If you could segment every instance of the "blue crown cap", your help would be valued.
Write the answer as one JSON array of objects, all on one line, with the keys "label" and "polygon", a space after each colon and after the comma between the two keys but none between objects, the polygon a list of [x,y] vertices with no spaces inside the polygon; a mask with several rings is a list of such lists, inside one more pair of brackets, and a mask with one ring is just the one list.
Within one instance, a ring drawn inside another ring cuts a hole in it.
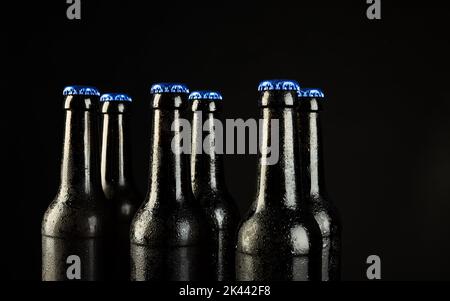
[{"label": "blue crown cap", "polygon": [[63,95],[65,96],[70,95],[89,95],[100,96],[100,93],[97,88],[90,86],[79,86],[73,85],[75,86],[66,86],[63,91]]},{"label": "blue crown cap", "polygon": [[324,98],[325,96],[322,90],[318,89],[302,89],[298,92],[298,96],[301,97],[309,97],[320,98]]},{"label": "blue crown cap", "polygon": [[260,82],[259,86],[258,87],[258,91],[277,91],[275,90],[282,91],[298,91],[300,90],[300,86],[298,82],[294,80],[282,80],[278,79],[276,80],[267,80]]},{"label": "blue crown cap", "polygon": [[153,84],[150,89],[150,93],[152,94],[169,93],[189,93],[189,90],[186,85],[178,83],[156,83],[158,84]]},{"label": "blue crown cap", "polygon": [[100,97],[100,101],[103,102],[118,101],[122,101],[131,102],[132,100],[132,98],[126,94],[120,93],[106,93],[108,94],[104,94]]},{"label": "blue crown cap", "polygon": [[189,96],[189,100],[222,100],[222,96],[219,92],[213,91],[193,91]]}]

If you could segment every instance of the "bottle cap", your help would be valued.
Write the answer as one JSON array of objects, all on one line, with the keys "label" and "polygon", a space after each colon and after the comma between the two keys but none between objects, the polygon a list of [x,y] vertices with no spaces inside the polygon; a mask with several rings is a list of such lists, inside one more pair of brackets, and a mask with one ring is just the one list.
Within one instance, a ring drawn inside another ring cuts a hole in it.
[{"label": "bottle cap", "polygon": [[100,96],[100,93],[97,88],[90,86],[83,86],[76,85],[72,86],[66,86],[63,91],[63,95],[65,96],[70,95],[89,95]]},{"label": "bottle cap", "polygon": [[278,79],[274,80],[267,80],[260,82],[259,86],[258,87],[258,91],[298,91],[300,90],[300,86],[298,82],[294,80],[283,80]]},{"label": "bottle cap", "polygon": [[306,89],[302,89],[298,92],[298,96],[301,97],[319,98],[324,98],[325,96],[322,90],[318,89],[312,89],[304,88]]},{"label": "bottle cap", "polygon": [[219,92],[213,91],[195,91],[191,93],[190,94],[188,99],[191,100],[222,100],[222,96]]},{"label": "bottle cap", "polygon": [[151,94],[172,93],[189,93],[189,90],[186,85],[178,83],[158,83],[152,85],[150,91]]},{"label": "bottle cap", "polygon": [[120,93],[109,93],[101,95],[100,100],[102,102],[118,101],[122,101],[131,102],[132,100],[132,98],[126,94]]}]

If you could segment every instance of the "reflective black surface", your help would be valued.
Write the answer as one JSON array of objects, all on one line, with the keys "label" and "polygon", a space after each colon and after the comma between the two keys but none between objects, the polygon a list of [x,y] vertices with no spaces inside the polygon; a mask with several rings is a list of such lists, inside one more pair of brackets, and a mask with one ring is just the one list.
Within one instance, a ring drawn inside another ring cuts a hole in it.
[{"label": "reflective black surface", "polygon": [[69,266],[66,262],[68,255],[75,255],[80,258],[81,280],[98,280],[103,279],[108,275],[106,263],[108,262],[107,245],[108,232],[111,215],[100,185],[100,169],[98,163],[99,152],[98,148],[97,121],[96,103],[98,102],[98,97],[90,96],[66,96],[65,101],[66,116],[61,171],[61,180],[57,195],[46,211],[42,223],[42,280],[67,280],[66,273]]},{"label": "reflective black surface", "polygon": [[131,221],[135,214],[138,205],[142,200],[135,188],[132,176],[130,157],[131,153],[129,142],[130,138],[130,134],[128,126],[129,118],[130,102],[112,101],[102,103],[101,110],[103,122],[102,129],[101,160],[101,182],[104,193],[109,203],[113,210],[113,222],[112,229],[114,232],[113,242],[113,247],[110,251],[114,261],[113,279],[128,280],[130,276],[130,242],[129,237]]},{"label": "reflective black surface", "polygon": [[333,205],[329,200],[325,191],[322,154],[321,131],[319,119],[319,112],[321,108],[320,99],[305,97],[301,97],[299,101],[298,119],[299,125],[301,162],[302,182],[304,197],[308,202],[309,210],[314,216],[321,230],[323,243],[322,250],[322,281],[335,280],[340,280],[341,234],[341,227],[337,212]]},{"label": "reflective black surface", "polygon": [[149,189],[144,202],[133,220],[131,228],[131,279],[140,281],[147,280],[194,280],[206,277],[203,269],[206,264],[197,264],[204,261],[202,253],[204,249],[204,233],[206,225],[203,213],[199,205],[192,195],[188,157],[179,152],[182,142],[180,131],[180,122],[181,112],[186,104],[185,94],[164,93],[152,95],[153,111],[152,150],[149,181]]},{"label": "reflective black surface", "polygon": [[214,124],[214,119],[218,118],[217,114],[222,100],[192,100],[193,119],[192,127],[191,181],[194,195],[200,202],[205,212],[208,225],[208,253],[207,264],[210,265],[211,280],[235,280],[235,249],[236,235],[239,218],[239,213],[234,201],[228,191],[225,184],[222,155],[223,151],[220,146]]},{"label": "reflective black surface", "polygon": [[[296,97],[295,91],[266,91],[261,94],[261,117],[263,118],[262,139],[259,163],[257,196],[239,229],[237,244],[236,272],[237,280],[262,280],[266,281],[287,280],[320,280],[320,253],[322,242],[319,228],[312,215],[308,213],[300,190],[299,153],[298,147],[296,110],[294,106]],[[279,159],[277,163],[272,165],[267,165],[267,150],[270,146],[279,141]],[[279,139],[270,135],[270,127],[274,119],[279,119]]]}]

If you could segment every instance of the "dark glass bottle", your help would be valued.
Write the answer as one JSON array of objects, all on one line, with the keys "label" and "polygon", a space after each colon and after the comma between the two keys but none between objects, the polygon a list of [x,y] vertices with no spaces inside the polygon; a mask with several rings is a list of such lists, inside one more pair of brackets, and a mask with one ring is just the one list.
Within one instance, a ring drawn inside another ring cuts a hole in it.
[{"label": "dark glass bottle", "polygon": [[221,107],[222,97],[219,93],[210,91],[197,91],[190,94],[189,98],[192,102],[193,117],[192,122],[191,180],[194,195],[204,209],[208,226],[208,236],[207,240],[208,252],[208,263],[210,264],[211,280],[228,281],[235,279],[235,247],[237,227],[239,222],[239,212],[234,202],[226,187],[223,166],[223,141],[218,141],[217,129],[214,124],[218,122],[217,115]]},{"label": "dark glass bottle", "polygon": [[[260,101],[262,122],[259,167],[257,196],[247,216],[243,219],[238,233],[236,267],[237,280],[252,281],[271,281],[286,280],[295,281],[320,280],[320,253],[321,241],[320,230],[312,215],[306,210],[300,187],[301,183],[297,133],[296,104],[297,92],[300,88],[295,81],[272,80],[261,82],[258,89],[261,93]],[[277,162],[268,157],[274,155],[267,150],[275,151],[277,144],[280,148]],[[279,131],[278,136],[272,132],[275,126],[278,119]]]},{"label": "dark glass bottle", "polygon": [[98,280],[105,279],[108,272],[106,255],[108,251],[109,225],[111,215],[101,188],[100,177],[97,125],[97,106],[99,93],[95,88],[80,86],[71,86],[64,89],[65,101],[64,106],[66,114],[60,185],[56,196],[44,215],[42,223],[42,280],[49,281],[76,280]]},{"label": "dark glass bottle", "polygon": [[109,93],[111,94],[104,94],[100,97],[101,107],[101,111],[103,119],[101,153],[101,180],[103,191],[110,205],[113,209],[113,224],[112,228],[114,232],[112,254],[113,252],[114,269],[112,277],[117,280],[129,280],[130,276],[130,241],[129,237],[131,221],[135,214],[139,203],[142,199],[139,195],[136,189],[133,181],[130,158],[131,152],[129,141],[129,112],[132,100],[130,97],[125,94]]},{"label": "dark glass bottle", "polygon": [[188,142],[190,148],[190,130],[188,134],[187,141],[183,141],[183,122],[190,123],[182,117],[182,111],[187,104],[187,96],[188,90],[184,85],[167,83],[153,85],[151,89],[153,112],[152,147],[148,192],[144,202],[134,218],[131,227],[131,279],[140,281],[147,280],[178,280],[183,281],[198,280],[205,276],[203,268],[207,264],[203,261],[205,220],[202,210],[192,194],[188,156],[182,153],[183,144]]},{"label": "dark glass bottle", "polygon": [[304,197],[307,201],[310,211],[314,216],[321,230],[323,243],[322,250],[322,280],[327,281],[340,280],[341,227],[339,219],[335,208],[329,200],[325,190],[323,168],[321,136],[321,131],[319,119],[319,114],[324,96],[322,91],[315,89],[303,89],[299,93],[298,120],[299,124],[302,182],[302,186],[304,193]]}]

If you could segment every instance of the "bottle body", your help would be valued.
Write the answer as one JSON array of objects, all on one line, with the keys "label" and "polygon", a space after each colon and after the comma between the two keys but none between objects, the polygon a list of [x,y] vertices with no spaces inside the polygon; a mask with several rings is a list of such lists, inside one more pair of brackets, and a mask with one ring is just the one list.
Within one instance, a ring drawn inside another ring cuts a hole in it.
[{"label": "bottle body", "polygon": [[[262,136],[258,180],[258,189],[256,198],[247,216],[242,222],[238,233],[236,267],[237,280],[252,281],[307,281],[320,279],[320,248],[322,243],[319,228],[312,215],[308,212],[300,190],[299,155],[298,151],[296,114],[294,103],[296,96],[294,91],[264,91],[262,95]],[[279,161],[269,166],[267,162],[267,150],[270,144],[279,143]],[[279,139],[272,140],[270,132],[275,121],[279,121]]]},{"label": "bottle body", "polygon": [[267,208],[261,211],[251,210],[248,217],[243,222],[239,231],[236,259],[236,273],[238,281],[315,281],[320,279],[320,261],[319,248],[320,234],[313,219],[295,210],[276,208]]},{"label": "bottle body", "polygon": [[326,193],[324,180],[320,121],[319,118],[320,104],[316,98],[302,97],[300,101],[298,116],[300,144],[302,179],[302,186],[304,189],[304,197],[307,201],[308,209],[314,216],[320,228],[323,242],[322,251],[322,281],[335,281],[340,280],[341,235],[341,223],[336,209],[329,200]]},{"label": "bottle body", "polygon": [[309,209],[313,214],[316,221],[321,231],[322,243],[322,248],[321,252],[322,256],[321,263],[322,261],[321,278],[322,281],[339,281],[341,278],[341,227],[338,215],[336,210],[330,203],[328,199],[318,195],[311,195],[308,201],[309,205]]},{"label": "bottle body", "polygon": [[98,167],[97,128],[95,106],[96,97],[75,96],[67,96],[65,105],[66,113],[63,154],[61,169],[61,183],[56,197],[45,213],[42,223],[42,280],[47,281],[80,280],[101,280],[106,278],[108,274],[108,252],[110,217],[110,212],[100,186],[99,165]]},{"label": "bottle body", "polygon": [[[130,276],[130,237],[130,225],[141,199],[133,183],[130,158],[130,152],[128,124],[128,103],[114,100],[110,101],[105,100],[102,104],[102,113],[103,121],[101,155],[101,179],[103,191],[109,204],[112,208],[113,228],[114,232],[112,254],[114,262],[113,278],[119,280],[129,280]],[[101,99],[106,95],[108,96],[113,94],[104,94]]]},{"label": "bottle body", "polygon": [[231,281],[235,280],[235,247],[237,228],[239,221],[239,214],[237,208],[234,206],[232,197],[226,193],[212,193],[203,196],[200,200],[205,214],[207,225],[207,249],[206,249],[209,266],[209,273],[214,280],[219,281]]},{"label": "bottle body", "polygon": [[115,234],[112,241],[113,249],[110,251],[115,254],[112,254],[114,263],[113,278],[117,280],[130,280],[130,228],[132,220],[137,210],[137,204],[142,200],[139,195],[135,190],[124,190],[119,193],[115,193],[113,198],[107,198],[108,201],[112,202],[113,209],[112,216],[113,224],[112,229]]},{"label": "bottle body", "polygon": [[181,118],[181,110],[185,104],[185,95],[176,93],[158,93],[153,95],[152,155],[151,160],[148,192],[143,204],[134,217],[131,228],[131,279],[136,281],[155,280],[168,280],[185,281],[202,279],[205,275],[202,262],[204,247],[204,235],[205,223],[203,214],[200,207],[192,195],[187,157],[180,150],[182,143],[180,132]]},{"label": "bottle body", "polygon": [[[193,112],[192,133],[191,177],[194,196],[198,199],[205,213],[207,224],[207,248],[210,278],[219,281],[231,281],[235,279],[235,247],[237,228],[239,221],[239,213],[234,201],[226,188],[223,171],[223,160],[222,156],[223,150],[219,149],[220,142],[218,140],[215,125],[219,103],[222,99],[209,100],[204,93],[195,92],[190,95],[197,95],[203,98],[193,100],[192,108]],[[203,137],[207,138],[207,143],[203,143]]]},{"label": "bottle body", "polygon": [[201,213],[200,207],[194,208],[180,205],[172,207],[167,209],[143,207],[138,212],[133,222],[131,232],[131,280],[136,281],[153,281],[158,280],[181,281],[193,281],[205,279],[203,258],[204,252],[203,232],[204,222],[198,217]]},{"label": "bottle body", "polygon": [[92,208],[81,208],[67,204],[68,199],[76,198],[81,201],[86,201],[72,193],[70,196],[58,196],[46,211],[43,221],[42,232],[42,281],[66,281],[70,280],[91,281],[103,280],[108,279],[108,261],[105,256],[108,251],[108,221],[105,217],[105,213],[108,209],[106,204]]}]

